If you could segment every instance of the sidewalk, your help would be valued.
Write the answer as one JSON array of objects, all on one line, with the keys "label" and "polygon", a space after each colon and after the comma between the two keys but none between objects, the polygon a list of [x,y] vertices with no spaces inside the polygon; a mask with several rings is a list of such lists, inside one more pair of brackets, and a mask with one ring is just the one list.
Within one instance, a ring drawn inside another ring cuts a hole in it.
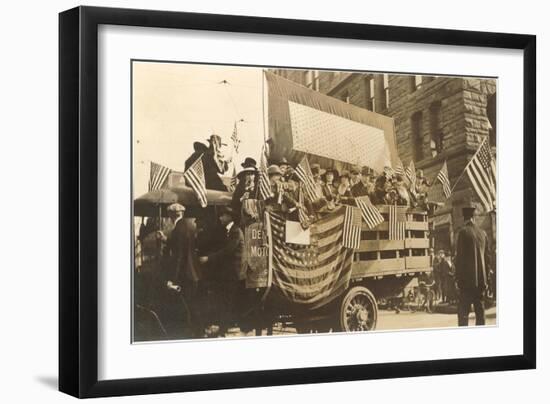
[{"label": "sidewalk", "polygon": [[[457,304],[442,303],[438,303],[434,308],[434,313],[447,314],[457,314]],[[491,318],[496,318],[496,306],[491,305],[485,309],[485,313],[486,317]],[[473,311],[469,314],[470,318],[475,318],[475,313],[474,315]]]}]

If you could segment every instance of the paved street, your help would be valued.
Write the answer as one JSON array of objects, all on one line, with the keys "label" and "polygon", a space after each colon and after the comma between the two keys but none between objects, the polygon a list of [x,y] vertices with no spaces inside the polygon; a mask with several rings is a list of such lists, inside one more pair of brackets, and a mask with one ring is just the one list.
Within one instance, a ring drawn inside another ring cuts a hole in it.
[{"label": "paved street", "polygon": [[[386,330],[422,329],[429,328],[436,328],[457,327],[457,314],[427,313],[423,311],[419,312],[401,311],[398,315],[395,311],[383,310],[379,310],[377,331]],[[273,330],[273,335],[280,335],[295,334],[296,330],[292,327],[284,327],[278,323]],[[496,308],[491,308],[486,310],[486,325],[496,325]],[[238,329],[233,329],[225,336],[232,337],[245,336]],[[475,318],[473,312],[470,315],[470,325],[475,326]],[[247,336],[255,336],[253,331],[247,334]],[[264,329],[264,336],[266,332]]]}]

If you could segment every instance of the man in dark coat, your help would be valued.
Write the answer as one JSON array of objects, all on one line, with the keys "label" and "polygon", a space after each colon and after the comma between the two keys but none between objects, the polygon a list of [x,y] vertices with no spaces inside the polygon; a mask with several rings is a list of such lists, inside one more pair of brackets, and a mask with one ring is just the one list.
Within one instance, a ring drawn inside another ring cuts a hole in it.
[{"label": "man in dark coat", "polygon": [[224,174],[228,169],[228,161],[224,160],[224,156],[221,152],[221,147],[223,144],[220,136],[213,134],[208,140],[210,145],[202,157],[206,188],[216,190],[227,191],[227,188],[218,174]]},{"label": "man in dark coat", "polygon": [[237,317],[240,307],[240,299],[244,293],[245,288],[246,268],[244,257],[244,236],[242,231],[239,226],[234,223],[233,212],[231,208],[227,207],[219,210],[219,220],[226,231],[225,241],[219,249],[206,256],[199,257],[199,263],[209,265],[211,269],[215,269],[215,273],[212,273],[212,286],[218,299],[219,309],[220,331],[222,335]]},{"label": "man in dark coat", "polygon": [[194,142],[193,144],[194,152],[186,159],[185,164],[185,170],[186,170],[200,157],[208,150],[208,148],[204,143],[198,142]]},{"label": "man in dark coat", "polygon": [[456,282],[458,290],[458,326],[468,326],[468,318],[471,306],[473,303],[476,319],[476,325],[485,325],[485,320],[483,300],[487,285],[487,276],[486,265],[489,261],[488,246],[486,233],[475,224],[474,217],[475,207],[468,206],[463,209],[463,215],[465,220],[465,224],[458,232],[456,242]]}]

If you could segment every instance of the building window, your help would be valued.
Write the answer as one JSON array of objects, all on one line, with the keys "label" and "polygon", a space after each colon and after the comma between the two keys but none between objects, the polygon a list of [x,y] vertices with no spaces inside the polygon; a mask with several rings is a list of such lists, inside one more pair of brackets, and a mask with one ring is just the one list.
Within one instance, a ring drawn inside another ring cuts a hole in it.
[{"label": "building window", "polygon": [[443,151],[443,132],[441,128],[441,103],[442,102],[438,101],[431,104],[430,109],[430,149],[433,158]]},{"label": "building window", "polygon": [[383,95],[385,108],[388,109],[389,107],[389,99],[390,101],[389,94],[389,75],[387,74],[383,74]]},{"label": "building window", "polygon": [[417,162],[423,159],[423,146],[422,123],[422,112],[415,112],[411,117],[411,137],[413,153],[413,159]]},{"label": "building window", "polygon": [[413,92],[422,88],[422,76],[420,75],[413,75],[415,76],[410,76],[410,86],[411,92]]},{"label": "building window", "polygon": [[306,86],[311,89],[315,91],[319,91],[319,71],[317,70],[311,70],[306,72],[308,73],[307,77]]},{"label": "building window", "polygon": [[368,110],[369,109],[374,112],[376,111],[375,87],[375,79],[371,77],[371,78],[368,79],[369,87],[369,100],[368,104],[369,106]]}]

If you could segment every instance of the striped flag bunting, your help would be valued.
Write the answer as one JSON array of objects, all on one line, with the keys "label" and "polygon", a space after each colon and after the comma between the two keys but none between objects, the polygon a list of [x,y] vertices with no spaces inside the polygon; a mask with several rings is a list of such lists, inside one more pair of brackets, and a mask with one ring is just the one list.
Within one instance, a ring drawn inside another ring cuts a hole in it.
[{"label": "striped flag bunting", "polygon": [[392,167],[387,166],[385,167],[384,168],[384,173],[389,176],[391,177],[391,176],[395,175],[396,172],[395,171]]},{"label": "striped flag bunting", "polygon": [[233,131],[230,139],[232,140],[234,149],[237,154],[239,152],[239,148],[241,141],[238,136],[237,127],[236,122],[235,122]]},{"label": "striped flag bunting", "polygon": [[403,206],[391,205],[389,207],[389,240],[405,240],[406,209],[407,208]]},{"label": "striped flag bunting", "polygon": [[303,229],[305,230],[310,227],[309,219],[304,203],[304,199],[303,194],[302,185],[299,186],[298,195],[298,202],[300,206],[298,209],[298,215],[300,223]]},{"label": "striped flag bunting", "polygon": [[376,227],[385,220],[376,206],[371,203],[369,196],[363,196],[355,198],[356,205],[360,209],[362,217],[370,230]]},{"label": "striped flag bunting", "polygon": [[154,162],[150,162],[150,177],[148,187],[149,192],[157,190],[163,187],[171,171],[170,169],[160,164]]},{"label": "striped flag bunting", "polygon": [[343,235],[343,239],[342,243],[344,247],[353,249],[357,249],[360,247],[361,235],[361,213],[359,208],[354,207],[346,205],[345,215],[344,220]]},{"label": "striped flag bunting", "polygon": [[443,191],[446,198],[450,197],[452,192],[448,173],[447,162],[445,161],[436,178],[439,180],[443,187]]},{"label": "striped flag bunting", "polygon": [[229,189],[230,192],[234,192],[236,188],[237,184],[237,174],[235,166],[233,164],[233,170],[231,180],[230,182]]},{"label": "striped flag bunting", "polygon": [[269,262],[273,285],[278,292],[289,301],[299,304],[308,309],[312,310],[327,304],[343,293],[348,287],[351,277],[353,250],[342,246],[345,211],[346,207],[342,206],[335,211],[325,216],[310,227],[311,239],[318,242],[306,246],[293,244],[285,242],[285,218],[271,211],[267,216],[271,245]]},{"label": "striped flag bunting", "polygon": [[259,172],[259,179],[258,183],[259,191],[261,199],[266,200],[272,198],[274,195],[272,191],[267,172],[266,161],[265,155],[262,151],[260,159]]},{"label": "striped flag bunting", "polygon": [[485,138],[474,156],[467,165],[466,170],[468,176],[477,195],[488,213],[496,208],[496,164],[491,154],[488,138]]},{"label": "striped flag bunting", "polygon": [[184,173],[183,176],[187,183],[193,190],[201,206],[201,207],[205,208],[207,205],[206,188],[205,183],[203,161],[202,163],[202,158],[198,158]]},{"label": "striped flag bunting", "polygon": [[322,197],[318,194],[316,185],[315,184],[307,156],[305,155],[294,171],[302,183],[303,183],[306,195],[311,201],[316,201]]}]

